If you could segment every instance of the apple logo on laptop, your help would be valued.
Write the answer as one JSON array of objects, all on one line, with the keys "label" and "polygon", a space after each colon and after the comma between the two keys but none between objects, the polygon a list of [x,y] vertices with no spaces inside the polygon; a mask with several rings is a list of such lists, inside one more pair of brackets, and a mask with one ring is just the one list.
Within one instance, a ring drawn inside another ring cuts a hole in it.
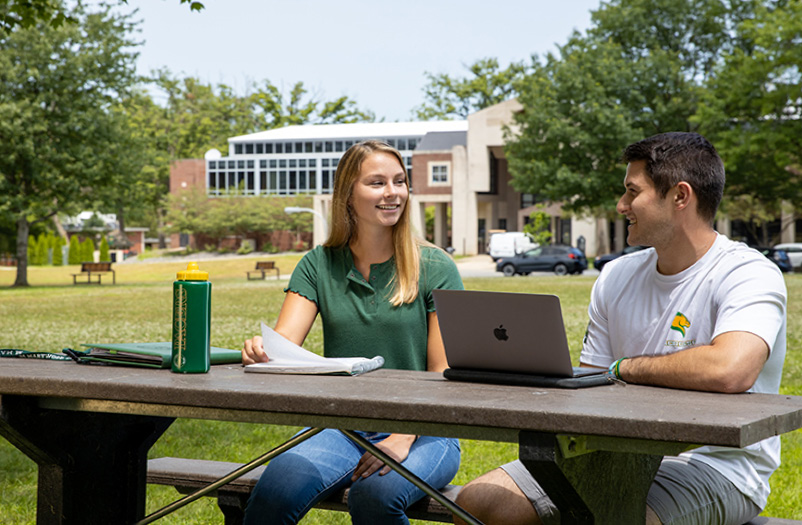
[{"label": "apple logo on laptop", "polygon": [[504,341],[508,340],[507,330],[503,327],[503,325],[498,326],[500,327],[493,329],[493,333],[496,339],[500,341]]}]

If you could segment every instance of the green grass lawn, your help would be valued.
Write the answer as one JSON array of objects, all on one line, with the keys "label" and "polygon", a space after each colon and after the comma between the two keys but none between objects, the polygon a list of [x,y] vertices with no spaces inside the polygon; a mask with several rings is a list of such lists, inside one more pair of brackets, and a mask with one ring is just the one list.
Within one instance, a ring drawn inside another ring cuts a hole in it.
[{"label": "green grass lawn", "polygon": [[[166,263],[116,264],[118,286],[73,286],[70,274],[79,270],[77,266],[57,268],[32,268],[29,275],[30,289],[0,288],[0,341],[0,347],[53,352],[87,342],[170,340],[171,285],[177,271],[185,268],[185,262]],[[260,321],[274,324],[282,302],[284,281],[246,281],[244,273],[255,265],[252,257],[201,262],[201,269],[209,271],[212,284],[212,345],[239,349],[243,340],[257,334]],[[150,457],[176,456],[246,462],[288,438],[297,428],[197,420],[177,420],[150,451]],[[561,299],[572,357],[577,363],[587,317],[586,310],[594,278],[589,276],[563,278],[547,277],[465,279],[467,289],[557,294]],[[6,525],[35,523],[36,465],[7,442],[0,439],[0,522]],[[792,519],[802,519],[802,494],[800,480],[802,473],[802,431],[783,435],[783,465],[772,478],[772,494],[764,515]],[[802,337],[802,307],[793,300],[802,292],[802,275],[787,276],[790,301],[788,316],[788,349],[782,388],[784,394],[802,395],[802,361],[798,351]],[[516,445],[463,440],[463,461],[455,482],[461,485],[517,455]],[[163,519],[158,523],[187,524],[224,523],[213,499],[204,498]],[[168,487],[148,487],[147,513],[178,499],[178,494]],[[314,510],[302,523],[307,524],[350,523],[345,514]],[[314,351],[322,350],[322,330],[316,322],[305,346]],[[298,260],[297,256],[273,256],[284,275],[289,275]],[[13,284],[14,271],[1,269],[0,287]]]}]

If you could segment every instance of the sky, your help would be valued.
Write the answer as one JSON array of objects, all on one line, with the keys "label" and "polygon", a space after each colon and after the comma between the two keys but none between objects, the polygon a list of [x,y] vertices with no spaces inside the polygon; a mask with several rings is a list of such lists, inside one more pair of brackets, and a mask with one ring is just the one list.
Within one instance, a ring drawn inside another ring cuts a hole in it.
[{"label": "sky", "polygon": [[600,0],[406,0],[397,3],[380,0],[203,0],[206,9],[196,13],[177,0],[129,0],[127,10],[138,9],[135,19],[140,19],[138,72],[144,74],[165,66],[177,77],[191,76],[212,84],[225,84],[244,95],[252,84],[269,80],[286,94],[298,80],[318,99],[329,100],[347,96],[385,121],[414,121],[414,109],[424,102],[425,73],[465,77],[469,65],[482,58],[496,57],[504,68],[511,62],[528,61],[533,54],[556,52],[574,30],[584,32],[590,25],[590,11],[599,8]]}]

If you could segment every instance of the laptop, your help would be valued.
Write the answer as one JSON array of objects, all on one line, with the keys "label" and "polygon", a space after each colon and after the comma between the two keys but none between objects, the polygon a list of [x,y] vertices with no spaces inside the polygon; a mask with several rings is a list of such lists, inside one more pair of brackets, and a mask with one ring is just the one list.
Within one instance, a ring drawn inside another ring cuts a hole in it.
[{"label": "laptop", "polygon": [[605,369],[572,366],[559,299],[556,295],[456,290],[433,290],[433,296],[449,368],[443,373],[447,379],[538,386],[553,386],[573,388],[612,383],[611,378]]}]

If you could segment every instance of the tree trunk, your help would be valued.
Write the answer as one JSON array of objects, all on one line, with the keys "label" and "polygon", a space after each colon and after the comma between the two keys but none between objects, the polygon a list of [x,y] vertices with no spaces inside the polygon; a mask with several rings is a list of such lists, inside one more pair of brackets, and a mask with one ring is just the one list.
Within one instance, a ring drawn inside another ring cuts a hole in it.
[{"label": "tree trunk", "polygon": [[27,275],[28,259],[27,254],[30,225],[25,217],[21,216],[17,221],[17,270],[15,282],[13,286],[16,287],[29,286]]},{"label": "tree trunk", "polygon": [[164,208],[159,208],[158,213],[158,249],[166,249],[166,240],[164,232]]},{"label": "tree trunk", "polygon": [[119,233],[119,239],[118,245],[124,245],[125,249],[128,249],[132,244],[129,240],[125,231],[124,208],[121,204],[117,209],[117,217]]}]

